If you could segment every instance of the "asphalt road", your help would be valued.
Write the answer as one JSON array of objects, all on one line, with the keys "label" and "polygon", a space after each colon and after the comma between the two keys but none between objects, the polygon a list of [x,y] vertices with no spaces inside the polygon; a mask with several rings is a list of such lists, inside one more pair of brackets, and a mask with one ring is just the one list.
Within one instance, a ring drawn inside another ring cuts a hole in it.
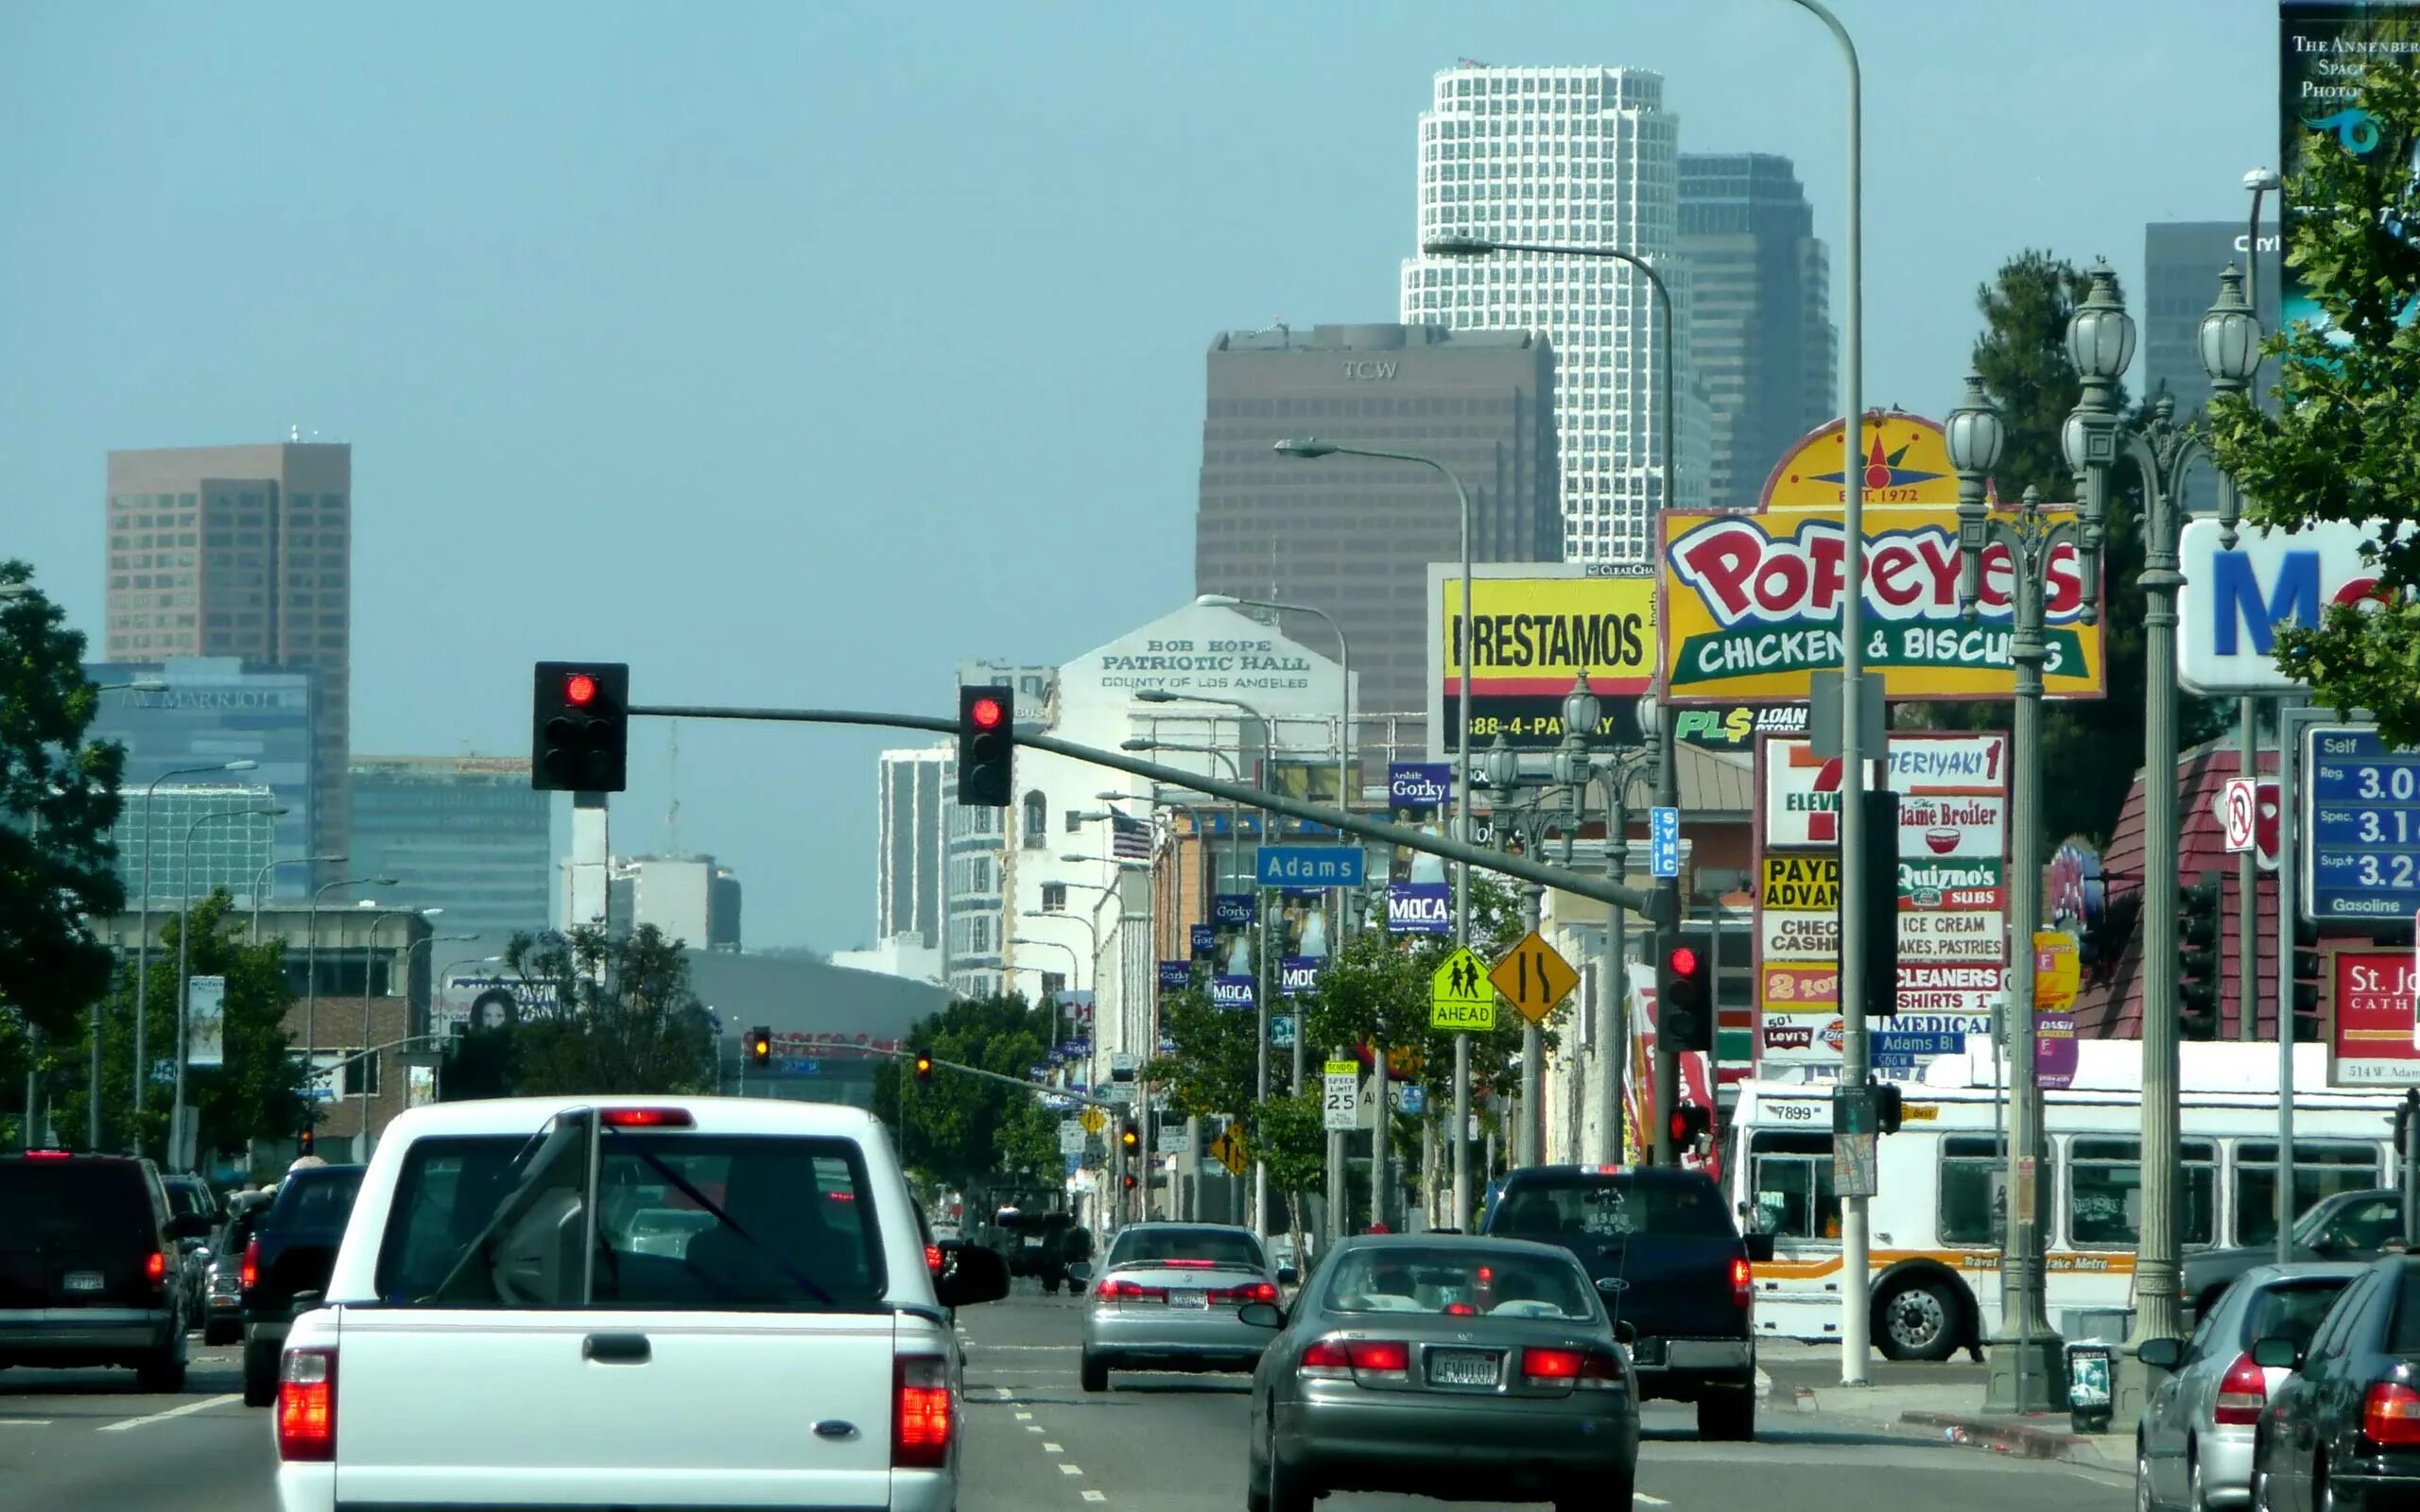
[{"label": "asphalt road", "polygon": [[[967,1349],[965,1512],[1086,1512],[1094,1506],[1149,1512],[1241,1512],[1244,1490],[1244,1378],[1119,1375],[1108,1396],[1085,1397],[1076,1379],[1080,1301],[1041,1297],[1028,1281],[1009,1302],[962,1313]],[[1776,1402],[1760,1418],[1758,1441],[1748,1445],[1700,1445],[1686,1407],[1650,1405],[1638,1485],[1640,1505],[1684,1511],[1870,1512],[1876,1505],[1955,1506],[1959,1512],[2031,1512],[2039,1507],[2114,1512],[2133,1503],[2121,1478],[2055,1463],[2022,1462],[1788,1410],[1791,1384],[1830,1385],[1839,1376],[1835,1351],[1779,1348],[1764,1351]],[[272,1505],[273,1459],[266,1413],[242,1407],[234,1353],[197,1348],[187,1393],[171,1397],[136,1395],[130,1371],[0,1371],[0,1507],[112,1508],[113,1512],[259,1512]],[[1322,1512],[1379,1512],[1432,1505],[1411,1498],[1337,1496],[1321,1503]],[[1945,1382],[1979,1369],[1962,1360],[1943,1366],[1885,1366],[1893,1384],[1920,1381],[1927,1369]]]}]

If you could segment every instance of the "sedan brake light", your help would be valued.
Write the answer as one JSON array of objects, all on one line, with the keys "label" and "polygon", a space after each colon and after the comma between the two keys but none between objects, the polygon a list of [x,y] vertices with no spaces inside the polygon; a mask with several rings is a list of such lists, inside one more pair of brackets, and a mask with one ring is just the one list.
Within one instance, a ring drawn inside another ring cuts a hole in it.
[{"label": "sedan brake light", "polygon": [[945,1469],[953,1428],[953,1404],[945,1362],[939,1356],[902,1356],[895,1361],[893,1425],[891,1464],[894,1469]]},{"label": "sedan brake light", "polygon": [[1217,1263],[1207,1259],[1186,1259],[1180,1258],[1165,1260],[1157,1263],[1167,1268],[1208,1269],[1216,1268]]},{"label": "sedan brake light", "polygon": [[1409,1344],[1392,1341],[1346,1340],[1327,1338],[1314,1341],[1305,1349],[1299,1369],[1302,1375],[1316,1379],[1353,1379],[1360,1381],[1409,1381]]},{"label": "sedan brake light", "polygon": [[1531,1387],[1604,1390],[1619,1389],[1622,1380],[1617,1361],[1602,1351],[1532,1347],[1522,1349],[1520,1372],[1525,1383]]},{"label": "sedan brake light", "polygon": [[2266,1404],[2266,1379],[2264,1371],[2247,1352],[2236,1358],[2221,1380],[2214,1402],[2213,1420],[2218,1425],[2245,1426],[2257,1424]]},{"label": "sedan brake light", "polygon": [[71,1159],[72,1152],[60,1149],[41,1148],[24,1151],[25,1159],[46,1160]]},{"label": "sedan brake light", "polygon": [[1754,1285],[1753,1266],[1745,1257],[1734,1258],[1731,1267],[1732,1298],[1735,1305],[1743,1308],[1750,1306],[1753,1300]]},{"label": "sedan brake light", "polygon": [[286,1351],[283,1358],[276,1403],[275,1435],[278,1452],[282,1461],[328,1461],[333,1459],[337,1421],[337,1354],[333,1349],[299,1349]]},{"label": "sedan brake light", "polygon": [[2409,1447],[2420,1444],[2420,1391],[2395,1382],[2377,1382],[2369,1386],[2363,1402],[2362,1435],[2378,1446]]},{"label": "sedan brake light", "polygon": [[1105,1278],[1099,1284],[1096,1294],[1102,1299],[1121,1302],[1151,1300],[1165,1303],[1168,1297],[1165,1289],[1145,1287],[1131,1280]]},{"label": "sedan brake light", "polygon": [[1269,1281],[1243,1284],[1215,1295],[1219,1300],[1238,1304],[1260,1302],[1274,1304],[1280,1299],[1277,1288]]}]

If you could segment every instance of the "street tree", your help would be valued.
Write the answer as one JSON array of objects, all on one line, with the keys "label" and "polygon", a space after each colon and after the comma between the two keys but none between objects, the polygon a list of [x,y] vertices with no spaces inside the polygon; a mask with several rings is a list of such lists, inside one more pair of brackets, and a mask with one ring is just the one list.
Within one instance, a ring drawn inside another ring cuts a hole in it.
[{"label": "street tree", "polygon": [[644,923],[625,936],[588,926],[564,934],[515,935],[505,952],[508,967],[526,981],[552,986],[554,1008],[525,1015],[510,1032],[514,1042],[506,1059],[515,1092],[534,1095],[710,1092],[716,1088],[718,1044],[712,1022],[692,987],[684,944]]},{"label": "street tree", "polygon": [[[1011,1183],[1058,1179],[1057,1117],[1039,1106],[1043,1088],[1022,1089],[937,1065],[928,1079],[917,1080],[908,1060],[888,1059],[874,1069],[873,1108],[897,1129],[904,1161],[933,1184],[954,1187],[987,1186],[1003,1177]],[[946,1061],[1028,1081],[1031,1066],[1047,1063],[1051,1012],[1031,1006],[1019,993],[955,1000],[947,1008],[910,1026],[906,1046]]]},{"label": "street tree", "polygon": [[2250,395],[2222,396],[2212,406],[2212,444],[2220,465],[2244,491],[2247,519],[2264,530],[2342,521],[2372,527],[2365,554],[2377,579],[2372,596],[2326,607],[2319,624],[2281,630],[2275,656],[2283,672],[2311,687],[2315,700],[2342,712],[2367,709],[2392,745],[2420,746],[2420,332],[2411,318],[2420,293],[2420,192],[2411,168],[2420,150],[2420,77],[2401,59],[2365,72],[2350,103],[2354,120],[2365,116],[2380,134],[2369,150],[2357,156],[2330,129],[2307,134],[2303,170],[2286,185],[2290,219],[2287,261],[2326,318],[2271,335],[2264,350],[2278,361],[2279,407],[2267,414]]}]

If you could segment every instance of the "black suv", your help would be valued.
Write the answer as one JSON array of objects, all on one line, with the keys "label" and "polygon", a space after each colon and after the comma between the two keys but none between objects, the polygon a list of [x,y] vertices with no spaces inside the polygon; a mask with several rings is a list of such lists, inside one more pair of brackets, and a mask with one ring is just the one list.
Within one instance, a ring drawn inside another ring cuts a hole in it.
[{"label": "black suv", "polygon": [[268,1406],[275,1400],[281,1349],[294,1318],[317,1305],[317,1297],[324,1291],[366,1168],[360,1165],[320,1165],[290,1171],[279,1186],[275,1198],[256,1222],[241,1259],[242,1290],[243,1386],[246,1405]]},{"label": "black suv", "polygon": [[182,1390],[187,1367],[188,1294],[181,1281],[178,1240],[207,1234],[206,1217],[174,1214],[160,1175],[149,1160],[39,1150],[0,1159],[0,1366],[132,1366],[139,1389],[158,1394]]}]

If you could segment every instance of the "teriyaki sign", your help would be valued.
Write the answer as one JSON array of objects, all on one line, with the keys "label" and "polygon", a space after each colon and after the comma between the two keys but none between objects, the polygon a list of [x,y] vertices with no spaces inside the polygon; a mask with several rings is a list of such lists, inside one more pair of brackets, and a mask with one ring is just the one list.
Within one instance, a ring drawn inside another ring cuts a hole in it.
[{"label": "teriyaki sign", "polygon": [[2235,548],[2222,547],[2221,523],[2207,518],[2188,522],[2179,536],[2179,567],[2187,582],[2178,598],[2179,680],[2188,691],[2204,695],[2270,695],[2298,691],[2302,685],[2288,678],[2274,661],[2275,634],[2282,627],[2315,626],[2332,605],[2358,603],[2377,595],[2377,570],[2363,558],[2363,546],[2378,538],[2378,526],[2338,522],[2317,523],[2299,530],[2264,533],[2247,525],[2239,528]]}]

